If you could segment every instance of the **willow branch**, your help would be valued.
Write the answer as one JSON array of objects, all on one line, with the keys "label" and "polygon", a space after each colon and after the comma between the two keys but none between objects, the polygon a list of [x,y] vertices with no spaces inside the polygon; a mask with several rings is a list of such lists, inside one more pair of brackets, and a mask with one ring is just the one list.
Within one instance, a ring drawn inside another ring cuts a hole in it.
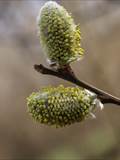
[{"label": "willow branch", "polygon": [[67,66],[67,67],[63,69],[59,69],[55,70],[44,67],[41,63],[40,65],[34,65],[34,69],[38,72],[44,74],[50,75],[66,80],[75,84],[79,86],[87,89],[97,94],[97,96],[101,101],[103,104],[108,103],[117,104],[115,105],[120,105],[120,99],[112,95],[107,93],[107,92],[101,90],[83,81],[78,79],[74,74],[74,73],[70,67],[71,66]]}]

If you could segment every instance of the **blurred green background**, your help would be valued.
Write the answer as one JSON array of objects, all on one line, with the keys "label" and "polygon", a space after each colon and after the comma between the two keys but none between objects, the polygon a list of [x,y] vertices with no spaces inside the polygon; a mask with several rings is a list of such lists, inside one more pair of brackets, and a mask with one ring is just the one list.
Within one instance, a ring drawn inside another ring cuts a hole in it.
[{"label": "blurred green background", "polygon": [[[37,160],[41,159],[62,160],[76,160],[74,159],[82,160],[103,160],[101,159],[110,160],[120,160],[120,108],[114,105],[106,105],[104,110],[96,113],[97,118],[95,120],[89,119],[81,123],[77,123],[67,127],[58,129],[42,125],[34,122],[27,112],[26,98],[31,92],[36,91],[40,88],[47,85],[52,85],[56,86],[59,84],[63,84],[66,86],[74,85],[60,79],[50,76],[40,75],[33,69],[33,65],[41,63],[47,65],[46,59],[39,43],[37,32],[36,18],[41,7],[45,2],[45,0],[35,1],[37,0],[0,0],[0,160],[27,159]],[[73,69],[78,77],[116,96],[120,97],[120,84],[119,86],[120,78],[120,1],[104,0],[60,0],[57,2],[65,7],[68,11],[72,13],[76,23],[80,23],[82,35],[82,45],[85,50],[85,56],[83,60],[72,64]]]}]

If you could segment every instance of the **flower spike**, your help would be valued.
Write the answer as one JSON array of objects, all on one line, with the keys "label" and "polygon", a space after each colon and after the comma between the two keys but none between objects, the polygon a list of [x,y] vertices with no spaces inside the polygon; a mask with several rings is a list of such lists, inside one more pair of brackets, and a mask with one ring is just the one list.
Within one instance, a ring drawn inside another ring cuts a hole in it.
[{"label": "flower spike", "polygon": [[78,87],[65,87],[62,85],[61,85],[57,87],[48,87],[44,88],[38,92],[34,93],[31,94],[27,99],[28,111],[35,120],[41,123],[49,125],[54,125],[57,127],[61,127],[72,124],[76,122],[79,122],[85,119],[91,115],[93,116],[93,113],[92,113],[96,107],[99,107],[96,104],[96,98],[97,100],[96,94],[90,94],[90,91],[89,93],[84,89],[82,89]]},{"label": "flower spike", "polygon": [[80,29],[79,25],[75,25],[74,21],[70,14],[66,11],[67,10],[55,2],[53,1],[47,1],[41,9],[37,19],[39,36],[40,40],[41,43],[46,53],[50,63],[51,64],[55,63],[57,65],[62,66],[68,64],[72,62],[80,59],[83,55],[83,48],[82,50],[80,42],[81,40],[81,36]]}]

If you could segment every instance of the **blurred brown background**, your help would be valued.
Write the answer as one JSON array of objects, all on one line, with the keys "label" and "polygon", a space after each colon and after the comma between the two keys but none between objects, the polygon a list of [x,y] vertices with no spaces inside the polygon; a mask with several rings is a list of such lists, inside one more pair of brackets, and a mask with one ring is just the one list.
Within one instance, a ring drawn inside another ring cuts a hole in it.
[{"label": "blurred brown background", "polygon": [[[59,84],[74,85],[54,77],[40,75],[33,69],[33,65],[41,63],[47,65],[45,57],[41,48],[37,34],[36,18],[41,7],[45,2],[45,0],[36,1],[28,0],[21,1],[17,0],[0,0],[0,160],[9,159],[9,160],[26,159],[38,160],[41,159],[64,160],[70,159],[71,160],[77,159],[86,160],[98,160],[105,159],[120,160],[120,108],[114,105],[106,105],[104,110],[96,113],[97,119],[93,120],[89,119],[81,123],[78,123],[62,129],[57,129],[45,126],[34,122],[27,112],[26,98],[31,92],[36,91],[40,88],[47,85],[52,85],[56,86]],[[72,13],[76,23],[80,23],[82,35],[82,45],[85,50],[85,56],[83,60],[72,64],[73,69],[78,77],[116,96],[120,97],[120,84],[119,86],[120,78],[120,1],[104,0],[59,0],[58,2],[64,6],[68,11]]]}]

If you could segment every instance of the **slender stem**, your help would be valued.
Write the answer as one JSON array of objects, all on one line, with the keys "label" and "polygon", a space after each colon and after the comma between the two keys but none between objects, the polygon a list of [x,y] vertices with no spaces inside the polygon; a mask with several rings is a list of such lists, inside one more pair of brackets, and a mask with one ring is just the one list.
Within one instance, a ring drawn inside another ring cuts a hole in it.
[{"label": "slender stem", "polygon": [[59,78],[66,80],[75,84],[79,86],[87,89],[97,94],[97,96],[101,101],[101,102],[105,104],[106,103],[112,103],[118,105],[120,105],[120,99],[116,97],[101,90],[81,80],[77,79],[77,78],[74,74],[74,73],[71,68],[72,67],[68,66],[62,69],[59,69],[55,70],[44,67],[41,63],[40,65],[34,65],[35,70],[43,74],[46,74],[58,77]]}]

